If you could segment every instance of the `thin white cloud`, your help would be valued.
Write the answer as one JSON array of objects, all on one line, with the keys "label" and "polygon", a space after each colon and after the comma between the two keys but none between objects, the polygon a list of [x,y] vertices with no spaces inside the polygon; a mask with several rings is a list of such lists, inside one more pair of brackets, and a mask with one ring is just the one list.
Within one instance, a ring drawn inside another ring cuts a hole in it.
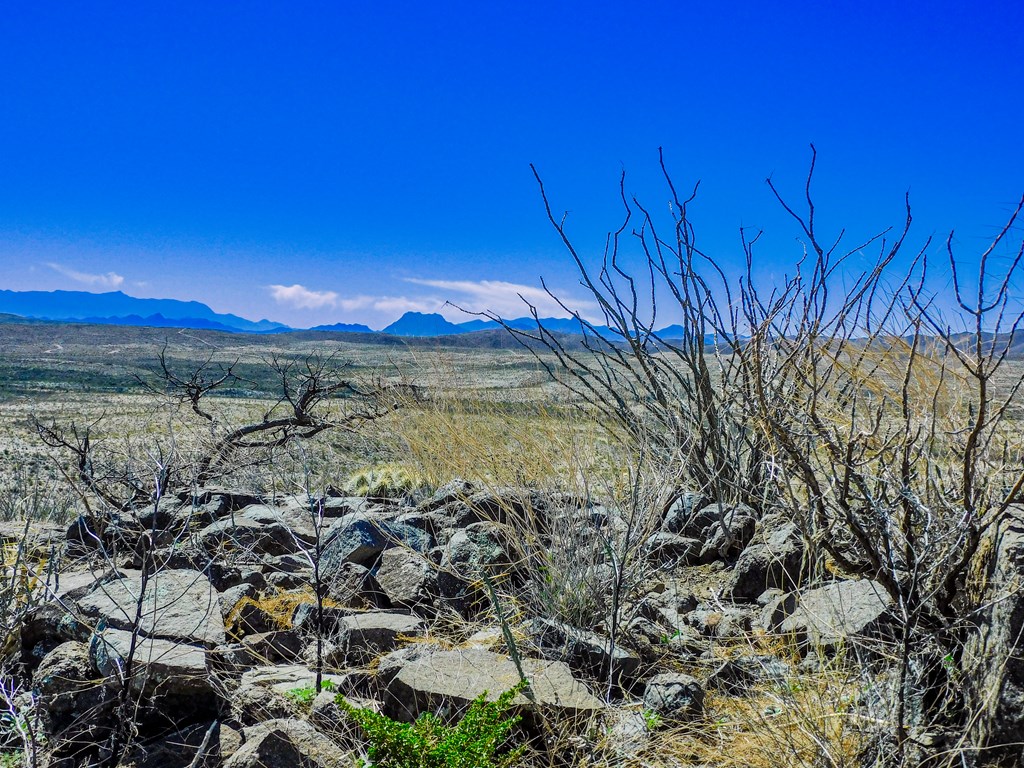
[{"label": "thin white cloud", "polygon": [[342,298],[337,292],[326,290],[319,291],[309,289],[299,284],[289,286],[275,285],[267,286],[275,300],[280,304],[299,309],[318,309],[329,308],[340,309],[345,312],[364,310],[393,313],[403,313],[408,311],[425,312],[436,312],[444,306],[444,300],[436,297],[423,297],[358,295]]},{"label": "thin white cloud", "polygon": [[352,297],[339,299],[336,305],[347,312],[369,308],[373,306],[376,297],[365,295],[360,295]]},{"label": "thin white cloud", "polygon": [[123,283],[125,278],[117,273],[111,271],[104,274],[94,274],[81,272],[57,263],[47,261],[46,266],[63,275],[77,282],[87,285],[99,287],[116,288],[120,287]]},{"label": "thin white cloud", "polygon": [[[516,317],[526,314],[527,307],[524,301],[535,307],[541,316],[565,317],[570,314],[542,288],[496,280],[469,281],[405,278],[406,282],[442,290],[450,295],[450,301],[470,311],[477,312],[488,311],[504,317]],[[578,300],[568,296],[560,296],[567,306],[586,315],[596,310],[597,306],[594,301]]]},{"label": "thin white cloud", "polygon": [[374,310],[382,312],[396,312],[403,313],[411,311],[425,313],[437,313],[444,305],[444,300],[435,298],[418,298],[382,296],[376,297],[372,305]]},{"label": "thin white cloud", "polygon": [[[407,312],[439,313],[456,322],[466,321],[462,309],[472,312],[491,312],[506,318],[520,317],[528,314],[527,302],[536,308],[541,317],[565,317],[570,315],[543,288],[497,280],[478,281],[405,278],[405,282],[433,290],[424,295],[383,295],[361,294],[343,296],[333,290],[313,290],[300,284],[267,286],[274,300],[280,305],[301,310],[339,310],[344,313],[375,314],[382,320],[386,317],[395,318]],[[597,312],[597,303],[565,296],[565,305],[589,318]]]},{"label": "thin white cloud", "polygon": [[300,309],[318,309],[337,306],[339,297],[335,291],[321,291],[311,290],[299,284],[289,286],[279,285],[272,285],[268,286],[272,296],[277,303]]}]

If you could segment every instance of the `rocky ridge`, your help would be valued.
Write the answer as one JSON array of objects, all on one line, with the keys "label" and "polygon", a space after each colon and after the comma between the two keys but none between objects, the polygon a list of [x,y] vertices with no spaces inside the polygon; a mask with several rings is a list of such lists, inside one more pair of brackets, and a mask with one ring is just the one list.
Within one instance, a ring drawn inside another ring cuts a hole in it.
[{"label": "rocky ridge", "polygon": [[[812,570],[803,538],[791,521],[689,495],[680,498],[643,542],[643,578],[622,599],[617,616],[574,623],[569,610],[539,610],[537,575],[528,564],[530,546],[555,547],[566,537],[605,537],[621,523],[615,510],[520,489],[484,491],[459,481],[418,502],[344,496],[273,501],[225,490],[206,490],[134,520],[76,521],[62,535],[35,531],[40,540],[64,550],[41,603],[21,626],[16,653],[41,714],[51,765],[71,767],[97,761],[131,701],[133,750],[124,764],[157,765],[169,742],[181,745],[180,763],[209,766],[334,765],[363,746],[332,699],[337,694],[406,722],[427,711],[454,716],[480,693],[494,698],[526,676],[532,694],[518,704],[569,733],[582,733],[599,721],[609,734],[642,714],[627,738],[611,738],[622,759],[640,760],[651,732],[675,723],[701,724],[707,695],[744,697],[751,689],[788,685],[805,670],[841,653],[883,657],[899,618],[890,600],[873,581],[834,579],[807,583]],[[615,581],[613,561],[594,561],[578,572],[582,586],[604,596]],[[318,666],[329,689],[302,707],[295,692],[314,688]],[[525,717],[523,738],[545,739],[536,717]],[[526,537],[515,522],[529,517],[535,528]]]}]

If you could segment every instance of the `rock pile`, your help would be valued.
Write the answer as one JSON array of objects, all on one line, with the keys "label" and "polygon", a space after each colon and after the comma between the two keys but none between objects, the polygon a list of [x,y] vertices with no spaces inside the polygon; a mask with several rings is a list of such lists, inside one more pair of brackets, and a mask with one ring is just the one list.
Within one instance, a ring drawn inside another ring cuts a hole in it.
[{"label": "rock pile", "polygon": [[[677,502],[638,550],[647,560],[628,574],[616,573],[613,556],[575,563],[579,584],[557,583],[537,565],[536,554],[566,542],[613,541],[621,523],[615,511],[517,489],[487,493],[457,482],[419,503],[340,497],[272,504],[244,493],[208,490],[128,524],[108,524],[100,536],[83,517],[69,528],[63,568],[21,630],[19,654],[24,675],[37,699],[53,765],[74,766],[98,759],[119,731],[134,745],[125,760],[137,766],[159,765],[171,743],[177,745],[176,764],[213,766],[342,765],[360,743],[333,700],[335,693],[407,722],[428,711],[453,716],[484,691],[493,699],[526,676],[532,687],[518,702],[572,728],[605,717],[611,728],[633,729],[617,748],[643,749],[645,728],[703,719],[706,695],[741,696],[756,686],[779,685],[798,673],[790,655],[771,655],[758,645],[777,635],[809,658],[888,643],[896,617],[890,599],[871,581],[834,581],[810,587],[803,539],[792,521],[688,494]],[[314,687],[318,666],[330,692],[302,697]],[[583,622],[586,601],[606,601]],[[637,732],[628,714],[650,713]],[[576,550],[577,558],[609,547]]]}]

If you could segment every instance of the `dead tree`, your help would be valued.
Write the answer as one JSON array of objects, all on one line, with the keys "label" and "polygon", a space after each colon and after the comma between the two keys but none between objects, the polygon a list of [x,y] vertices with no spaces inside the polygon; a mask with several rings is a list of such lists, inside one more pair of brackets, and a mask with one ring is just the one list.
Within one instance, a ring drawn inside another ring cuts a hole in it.
[{"label": "dead tree", "polygon": [[[219,395],[232,388],[253,389],[257,384],[240,376],[238,361],[225,366],[208,359],[181,373],[163,348],[152,376],[138,379],[149,391],[179,406],[186,406],[203,427],[207,437],[197,456],[186,457],[173,441],[164,447],[155,443],[146,449],[160,454],[142,470],[124,457],[98,449],[95,434],[99,425],[35,421],[36,432],[46,445],[61,450],[72,459],[76,484],[113,510],[128,511],[142,509],[156,498],[191,487],[202,487],[245,465],[265,463],[274,450],[297,441],[308,440],[329,430],[354,431],[394,410],[400,394],[413,388],[405,384],[389,384],[379,380],[361,381],[348,376],[350,366],[333,355],[312,354],[301,357],[272,356],[264,361],[263,371],[274,386],[270,404],[255,421],[232,423],[216,406]],[[160,467],[158,472],[149,471],[151,464]]]},{"label": "dead tree", "polygon": [[[624,210],[623,223],[607,236],[603,257],[595,274],[568,236],[565,219],[554,214],[540,175],[533,169],[549,219],[576,266],[584,287],[600,308],[601,322],[591,322],[548,290],[549,295],[578,322],[583,349],[565,343],[562,336],[544,327],[535,307],[529,306],[537,327],[526,330],[510,327],[497,315],[487,314],[523,343],[549,373],[631,439],[644,441],[645,449],[660,456],[664,467],[671,468],[679,487],[700,491],[722,502],[737,501],[758,505],[763,491],[764,462],[763,437],[719,382],[734,377],[734,360],[718,351],[731,348],[736,340],[730,329],[735,319],[729,285],[717,264],[698,247],[688,211],[697,194],[697,185],[685,198],[678,195],[662,160],[662,169],[670,187],[672,219],[664,235],[652,212],[626,193],[623,175],[619,190]],[[656,329],[668,317],[675,323],[679,338],[667,338]],[[637,250],[643,266],[634,272],[628,268],[630,244]],[[709,273],[725,294],[717,295],[705,273]]]},{"label": "dead tree", "polygon": [[[975,739],[981,702],[994,691],[961,691],[956,678],[987,598],[975,577],[982,539],[1001,525],[1024,491],[1024,442],[1015,415],[1024,376],[1005,364],[1020,339],[1024,313],[1013,290],[1024,254],[1024,242],[1013,244],[998,271],[994,254],[1008,243],[1024,199],[979,259],[976,285],[967,286],[954,256],[952,235],[946,243],[956,305],[944,309],[929,283],[931,239],[906,255],[912,217],[908,198],[900,224],[846,246],[845,230],[826,238],[820,230],[812,191],[814,148],[800,206],[790,204],[769,178],[767,186],[799,229],[803,247],[789,276],[766,287],[756,280],[758,234],[740,233],[747,270],[733,280],[699,246],[687,211],[695,193],[681,199],[662,161],[668,191],[672,236],[661,238],[652,213],[620,188],[626,219],[609,237],[596,278],[567,235],[564,219],[553,215],[544,186],[539,187],[550,220],[577,267],[583,285],[600,307],[606,331],[560,302],[580,324],[585,352],[573,351],[532,312],[537,326],[527,332],[504,326],[532,350],[550,374],[629,437],[642,440],[673,467],[682,484],[721,500],[747,501],[762,512],[782,511],[798,522],[817,566],[877,582],[892,600],[899,630],[888,658],[897,680],[879,715],[883,749],[893,751],[895,765],[967,765],[971,755],[991,746]],[[952,735],[953,749],[930,756],[912,735],[936,728]],[[655,331],[667,302],[680,329],[673,339]],[[627,269],[623,240],[631,235],[640,267]],[[866,268],[853,262],[874,251]]]}]

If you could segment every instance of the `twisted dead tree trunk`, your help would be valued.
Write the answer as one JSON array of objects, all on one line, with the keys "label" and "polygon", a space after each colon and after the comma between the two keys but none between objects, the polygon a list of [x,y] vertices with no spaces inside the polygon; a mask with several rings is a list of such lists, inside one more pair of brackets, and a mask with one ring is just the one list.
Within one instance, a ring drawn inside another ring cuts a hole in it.
[{"label": "twisted dead tree trunk", "polygon": [[239,425],[214,406],[220,393],[239,387],[251,389],[258,385],[240,375],[238,361],[224,366],[209,358],[181,373],[169,358],[166,345],[159,353],[158,364],[151,377],[136,379],[150,392],[179,406],[185,406],[205,425],[209,436],[198,456],[187,458],[172,444],[147,446],[160,455],[145,464],[159,466],[159,472],[144,471],[122,456],[99,450],[94,435],[99,423],[84,425],[35,419],[35,429],[42,442],[69,455],[74,467],[74,479],[84,492],[97,498],[111,509],[126,512],[137,510],[175,490],[204,486],[245,464],[266,462],[272,451],[294,442],[308,440],[330,430],[353,431],[389,413],[414,388],[407,384],[389,384],[378,380],[360,381],[346,375],[351,366],[333,355],[312,354],[297,358],[275,355],[264,361],[264,372],[274,384],[271,402],[257,419]]}]

